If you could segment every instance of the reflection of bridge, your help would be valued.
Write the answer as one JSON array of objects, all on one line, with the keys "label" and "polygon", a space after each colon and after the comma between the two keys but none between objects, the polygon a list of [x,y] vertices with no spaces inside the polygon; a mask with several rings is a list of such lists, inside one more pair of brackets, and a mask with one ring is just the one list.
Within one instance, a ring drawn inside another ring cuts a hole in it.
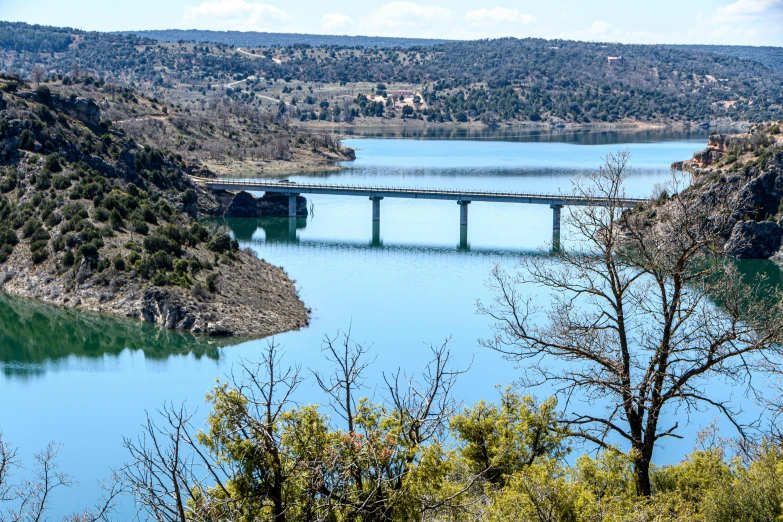
[{"label": "reflection of bridge", "polygon": [[[275,192],[289,196],[289,218],[296,218],[296,197],[302,193],[313,194],[354,196],[368,197],[372,201],[373,233],[374,240],[379,234],[380,212],[380,201],[384,198],[400,198],[446,200],[456,201],[460,208],[461,243],[467,242],[468,204],[475,201],[482,202],[533,204],[549,205],[553,212],[553,244],[559,244],[561,209],[565,206],[609,206],[613,202],[605,198],[590,198],[578,196],[534,194],[507,192],[468,191],[444,189],[406,188],[315,184],[299,184],[292,182],[277,182],[265,180],[245,180],[193,178],[195,182],[211,190]],[[619,201],[622,206],[630,208],[646,200],[626,198]]]}]

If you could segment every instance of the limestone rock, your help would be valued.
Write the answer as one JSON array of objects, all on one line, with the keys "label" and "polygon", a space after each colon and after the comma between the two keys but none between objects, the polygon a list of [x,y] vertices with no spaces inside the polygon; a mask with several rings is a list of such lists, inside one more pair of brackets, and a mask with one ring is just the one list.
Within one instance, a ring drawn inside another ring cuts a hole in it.
[{"label": "limestone rock", "polygon": [[226,217],[251,218],[257,218],[261,216],[261,211],[257,203],[257,199],[249,193],[245,191],[241,191],[234,196],[232,201],[224,215]]},{"label": "limestone rock", "polygon": [[766,222],[746,221],[748,222],[737,222],[733,228],[731,235],[724,248],[727,254],[740,259],[767,259],[780,249],[783,238],[783,228],[776,223]]},{"label": "limestone rock", "polygon": [[[263,195],[258,201],[258,205],[261,211],[261,216],[288,216],[288,198],[285,194],[268,192]],[[296,215],[303,217],[308,216],[307,199],[302,196],[297,196],[296,201]]]}]

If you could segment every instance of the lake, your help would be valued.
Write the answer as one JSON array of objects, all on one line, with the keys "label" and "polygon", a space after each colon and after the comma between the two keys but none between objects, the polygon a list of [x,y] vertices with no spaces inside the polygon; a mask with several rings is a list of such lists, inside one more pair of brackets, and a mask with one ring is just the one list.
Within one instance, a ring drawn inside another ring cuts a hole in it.
[{"label": "lake", "polygon": [[[372,345],[367,394],[382,399],[382,374],[399,368],[414,373],[428,361],[428,346],[449,338],[457,366],[470,369],[457,384],[456,395],[468,404],[482,398],[497,399],[496,387],[511,384],[523,371],[477,345],[477,340],[490,335],[488,318],[476,314],[476,301],[492,297],[484,283],[496,262],[510,269],[522,255],[534,255],[551,240],[552,214],[548,206],[474,203],[469,208],[468,245],[460,247],[459,207],[453,202],[386,198],[381,204],[380,241],[372,241],[371,201],[359,197],[310,196],[313,212],[307,219],[298,219],[293,234],[287,218],[211,220],[229,226],[240,243],[257,251],[261,258],[284,267],[297,284],[305,304],[313,309],[309,328],[277,336],[289,361],[301,363],[304,371],[325,369],[321,340],[350,328],[353,339]],[[146,411],[153,412],[166,401],[185,402],[205,417],[204,394],[241,359],[253,360],[267,341],[259,340],[234,344],[183,335],[124,320],[62,310],[5,296],[0,298],[0,430],[26,461],[52,439],[63,444],[60,464],[80,485],[55,493],[53,514],[66,513],[90,504],[96,498],[97,482],[126,460],[121,439],[138,435]],[[595,169],[607,153],[630,149],[634,171],[628,183],[628,197],[644,197],[670,176],[669,165],[704,147],[708,132],[701,130],[689,133],[579,133],[531,134],[485,133],[479,136],[392,136],[400,139],[352,138],[343,143],[357,149],[357,159],[338,172],[287,177],[296,182],[317,179],[325,183],[568,193],[573,176]],[[693,448],[693,435],[717,415],[707,412],[683,432],[686,440],[670,442],[656,455],[658,464],[677,461]],[[326,400],[310,378],[301,389],[299,401],[318,404]],[[749,270],[779,274],[773,263],[748,263]],[[125,502],[122,519],[131,519],[134,510]]]}]

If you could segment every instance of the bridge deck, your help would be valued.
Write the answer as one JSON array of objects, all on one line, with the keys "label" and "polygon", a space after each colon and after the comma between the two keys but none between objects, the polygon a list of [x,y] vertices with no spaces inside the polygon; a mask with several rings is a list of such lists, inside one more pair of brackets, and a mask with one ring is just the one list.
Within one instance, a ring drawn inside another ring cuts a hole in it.
[{"label": "bridge deck", "polygon": [[[496,202],[559,205],[564,206],[569,205],[584,206],[589,204],[603,206],[608,205],[610,200],[599,198],[589,200],[583,197],[563,195],[532,194],[508,192],[471,191],[440,189],[409,188],[317,184],[283,183],[271,181],[255,180],[213,179],[193,177],[195,182],[213,190],[242,191],[258,191],[291,194],[316,194],[358,196],[373,198],[406,198],[439,200]],[[624,207],[632,207],[647,200],[643,199],[626,198],[620,201]]]}]

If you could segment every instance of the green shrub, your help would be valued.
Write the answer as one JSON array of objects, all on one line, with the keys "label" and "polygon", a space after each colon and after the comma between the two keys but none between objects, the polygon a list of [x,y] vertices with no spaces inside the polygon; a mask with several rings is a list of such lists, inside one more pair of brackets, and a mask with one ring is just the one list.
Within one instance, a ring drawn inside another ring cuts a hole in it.
[{"label": "green shrub", "polygon": [[36,177],[35,185],[36,189],[40,191],[47,190],[51,187],[52,183],[52,175],[46,170],[42,170]]},{"label": "green shrub", "polygon": [[131,221],[131,228],[133,232],[143,235],[147,235],[149,232],[149,227],[145,221],[137,219]]},{"label": "green shrub", "polygon": [[72,251],[70,250],[66,250],[63,255],[62,258],[62,265],[65,267],[72,267],[75,261],[75,257]]},{"label": "green shrub", "polygon": [[174,265],[171,256],[165,252],[159,251],[151,256],[151,260],[155,268],[166,271],[172,270]]},{"label": "green shrub", "polygon": [[24,224],[21,231],[24,238],[28,238],[33,235],[37,229],[41,227],[42,223],[38,219],[34,218],[29,218]]},{"label": "green shrub", "polygon": [[57,173],[62,171],[62,167],[60,163],[58,155],[54,154],[51,154],[46,157],[44,164],[44,168],[53,173]]},{"label": "green shrub", "polygon": [[98,256],[98,249],[93,243],[87,243],[82,245],[78,248],[77,252],[80,257],[90,258],[94,258]]},{"label": "green shrub", "polygon": [[120,255],[116,255],[112,262],[115,269],[119,271],[125,271],[126,267],[126,265],[124,260]]},{"label": "green shrub", "polygon": [[106,208],[102,207],[95,207],[93,211],[92,218],[97,221],[102,223],[108,221],[110,216],[110,212]]},{"label": "green shrub", "polygon": [[35,147],[35,138],[31,132],[27,129],[25,129],[20,133],[19,146],[18,144],[19,149],[30,151],[33,151]]},{"label": "green shrub", "polygon": [[213,272],[208,274],[206,280],[207,287],[209,292],[213,293],[217,292],[220,275],[218,272]]},{"label": "green shrub", "polygon": [[44,248],[48,245],[48,241],[46,240],[37,240],[30,243],[30,251],[35,252]]},{"label": "green shrub", "polygon": [[57,212],[51,212],[46,219],[45,224],[50,228],[54,227],[62,222],[62,216]]},{"label": "green shrub", "polygon": [[61,175],[59,176],[54,176],[52,179],[52,185],[55,189],[60,190],[65,190],[71,186],[71,181],[68,176]]},{"label": "green shrub", "polygon": [[218,253],[224,253],[230,251],[232,246],[231,243],[231,239],[229,235],[222,232],[218,232],[211,238],[207,244],[207,248],[212,251]]},{"label": "green shrub", "polygon": [[0,264],[2,264],[6,262],[12,253],[14,247],[11,245],[5,244],[7,245],[4,245],[0,246]]},{"label": "green shrub", "polygon": [[116,230],[119,230],[123,228],[124,224],[123,218],[117,209],[111,211],[109,218],[109,222],[112,228]]},{"label": "green shrub", "polygon": [[168,238],[157,234],[154,234],[144,238],[143,245],[145,250],[150,254],[154,254],[160,251],[179,257],[181,254],[181,247],[179,245]]},{"label": "green shrub", "polygon": [[135,265],[141,260],[141,256],[136,252],[131,252],[131,253],[128,258],[128,263],[131,265]]},{"label": "green shrub", "polygon": [[156,286],[167,286],[169,283],[169,279],[167,274],[162,272],[156,272],[151,279],[151,283]]},{"label": "green shrub", "polygon": [[39,264],[49,258],[49,250],[46,248],[42,248],[33,252],[31,257],[34,264]]},{"label": "green shrub", "polygon": [[76,202],[65,204],[65,206],[62,209],[62,213],[63,217],[67,220],[71,220],[75,216],[79,216],[83,218],[87,218],[88,216],[87,210],[83,204]]}]

